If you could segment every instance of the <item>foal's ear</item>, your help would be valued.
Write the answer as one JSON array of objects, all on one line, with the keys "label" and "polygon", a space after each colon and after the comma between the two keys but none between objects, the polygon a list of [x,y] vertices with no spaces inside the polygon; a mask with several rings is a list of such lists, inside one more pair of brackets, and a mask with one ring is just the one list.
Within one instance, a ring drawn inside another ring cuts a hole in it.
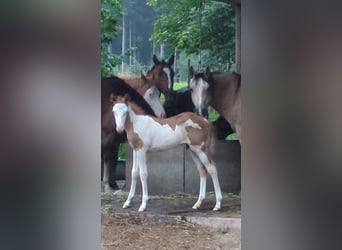
[{"label": "foal's ear", "polygon": [[189,74],[190,78],[193,78],[194,74],[194,70],[192,66],[190,66],[189,70]]},{"label": "foal's ear", "polygon": [[109,101],[114,104],[117,102],[117,98],[112,92],[110,95]]},{"label": "foal's ear", "polygon": [[153,61],[155,65],[159,65],[160,63],[160,62],[155,54],[153,56]]},{"label": "foal's ear", "polygon": [[123,98],[125,102],[130,101],[131,100],[129,94],[128,96],[127,92]]}]

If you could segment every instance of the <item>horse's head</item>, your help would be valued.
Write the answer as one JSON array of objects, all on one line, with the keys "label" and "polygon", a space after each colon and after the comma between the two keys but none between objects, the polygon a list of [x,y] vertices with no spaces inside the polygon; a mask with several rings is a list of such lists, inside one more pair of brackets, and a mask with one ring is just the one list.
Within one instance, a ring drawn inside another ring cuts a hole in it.
[{"label": "horse's head", "polygon": [[164,118],[166,115],[163,106],[160,101],[160,91],[154,86],[153,86],[146,90],[146,91],[144,95],[144,98],[148,104],[149,104],[156,115],[156,116],[160,118]]},{"label": "horse's head", "polygon": [[198,73],[196,74],[193,68],[194,67],[190,67],[189,74],[191,80],[190,81],[191,95],[193,103],[195,107],[194,112],[202,116],[207,117],[208,117],[208,110],[210,95],[210,85],[212,81],[212,76],[210,71],[208,67],[204,73]]},{"label": "horse's head", "polygon": [[116,127],[116,129],[118,133],[122,133],[124,131],[125,127],[126,119],[128,111],[128,104],[127,106],[128,96],[126,95],[124,96],[112,96],[112,101],[114,104],[113,108],[112,110],[114,115]]},{"label": "horse's head", "polygon": [[162,104],[161,105],[160,96],[160,92],[157,88],[157,87],[153,85],[153,82],[154,76],[148,77],[150,76],[145,76],[142,72],[141,75],[141,79],[144,85],[148,86],[148,87],[143,96],[146,101],[150,106],[154,112],[156,116],[160,118],[164,118],[165,116],[165,111]]},{"label": "horse's head", "polygon": [[154,84],[164,95],[170,90],[173,88],[174,76],[175,73],[173,69],[174,57],[174,55],[171,55],[171,56],[167,62],[165,60],[159,61],[159,60],[156,55],[153,55],[153,58],[154,66],[148,71],[147,76],[151,76],[153,79]]}]

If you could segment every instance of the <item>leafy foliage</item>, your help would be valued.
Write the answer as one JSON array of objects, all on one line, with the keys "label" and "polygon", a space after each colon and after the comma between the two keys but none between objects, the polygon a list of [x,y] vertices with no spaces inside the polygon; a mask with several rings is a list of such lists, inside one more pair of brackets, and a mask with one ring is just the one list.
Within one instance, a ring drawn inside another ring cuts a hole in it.
[{"label": "leafy foliage", "polygon": [[120,29],[118,22],[122,14],[122,9],[121,0],[101,0],[101,76],[108,76],[113,72],[113,68],[117,65],[119,58],[115,55],[109,51],[108,47],[111,42],[113,38],[117,36]]},{"label": "leafy foliage", "polygon": [[147,0],[148,3],[161,13],[160,17],[156,21],[154,25],[154,32],[150,38],[157,44],[167,43],[168,53],[172,53],[175,47],[180,51],[184,52],[188,55],[198,54],[201,53],[203,68],[209,66],[216,71],[223,71],[228,69],[227,65],[231,66],[234,62],[235,54],[235,17],[233,7],[229,4],[215,1],[193,0],[181,0],[177,1],[165,0]]}]

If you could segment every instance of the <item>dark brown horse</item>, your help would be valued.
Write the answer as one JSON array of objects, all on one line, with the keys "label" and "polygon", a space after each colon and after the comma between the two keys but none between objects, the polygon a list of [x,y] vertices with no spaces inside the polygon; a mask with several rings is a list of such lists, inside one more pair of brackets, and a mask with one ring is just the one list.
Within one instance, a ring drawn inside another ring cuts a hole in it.
[{"label": "dark brown horse", "polygon": [[204,73],[195,73],[191,66],[189,73],[191,78],[190,85],[192,92],[191,96],[197,113],[204,116],[207,116],[207,110],[208,106],[212,107],[228,122],[235,133],[237,138],[241,143],[241,92],[240,94],[241,86],[241,76],[236,73],[226,73],[218,74],[210,72],[208,67]]},{"label": "dark brown horse", "polygon": [[[135,90],[124,81],[117,77],[114,76],[110,77],[106,77],[101,79],[101,158],[104,163],[104,169],[103,182],[105,186],[105,189],[109,189],[109,186],[114,189],[118,189],[115,179],[115,172],[117,161],[119,145],[127,140],[125,134],[119,135],[116,131],[114,118],[112,113],[112,109],[113,105],[110,101],[110,96],[113,95],[121,95],[119,94],[130,92],[135,99],[138,104],[142,107],[146,114],[155,115],[154,111],[152,109],[142,96],[135,91]],[[151,87],[157,91],[159,91],[155,87]],[[150,89],[146,90],[150,92]]]},{"label": "dark brown horse", "polygon": [[[117,161],[119,147],[120,143],[126,142],[126,138],[123,136],[117,137],[116,130],[114,136],[111,130],[105,126],[112,124],[113,120],[112,115],[110,110],[110,117],[105,117],[109,114],[107,109],[104,113],[107,115],[101,116],[102,123],[104,127],[102,127],[101,136],[101,145],[102,150],[101,157],[104,163],[104,177],[106,177],[105,183],[106,181],[107,183],[109,178],[109,186],[105,184],[105,188],[111,187],[114,189],[118,189],[115,178],[115,173]],[[149,70],[146,77],[152,81],[151,86],[155,86],[166,96],[170,89],[172,89],[174,76],[173,64],[174,62],[174,55],[171,55],[168,61],[163,60],[159,60],[155,54],[153,57],[154,66]],[[108,105],[108,92],[102,89],[102,105]],[[146,95],[146,90],[144,86],[135,85],[135,89],[142,95]],[[122,80],[117,78],[110,80],[105,78],[101,81],[121,82],[122,84]],[[127,78],[126,82],[132,84],[134,78]],[[103,99],[104,101],[107,104],[103,104]]]}]

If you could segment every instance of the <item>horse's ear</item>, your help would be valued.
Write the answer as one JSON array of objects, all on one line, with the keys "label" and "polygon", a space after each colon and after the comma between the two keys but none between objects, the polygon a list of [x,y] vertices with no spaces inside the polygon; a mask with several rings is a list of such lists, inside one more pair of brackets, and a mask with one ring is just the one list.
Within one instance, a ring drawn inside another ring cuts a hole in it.
[{"label": "horse's ear", "polygon": [[190,78],[193,78],[194,74],[194,70],[192,66],[190,66],[189,70],[189,74]]},{"label": "horse's ear", "polygon": [[173,66],[174,62],[174,54],[172,54],[169,59],[168,61],[168,65],[171,66]]},{"label": "horse's ear", "polygon": [[160,62],[155,54],[153,56],[153,61],[155,65],[159,65],[160,63]]},{"label": "horse's ear", "polygon": [[211,73],[209,67],[207,67],[205,73],[205,75],[208,79]]},{"label": "horse's ear", "polygon": [[143,73],[142,71],[141,74],[141,79],[146,83],[148,81],[146,77]]}]

